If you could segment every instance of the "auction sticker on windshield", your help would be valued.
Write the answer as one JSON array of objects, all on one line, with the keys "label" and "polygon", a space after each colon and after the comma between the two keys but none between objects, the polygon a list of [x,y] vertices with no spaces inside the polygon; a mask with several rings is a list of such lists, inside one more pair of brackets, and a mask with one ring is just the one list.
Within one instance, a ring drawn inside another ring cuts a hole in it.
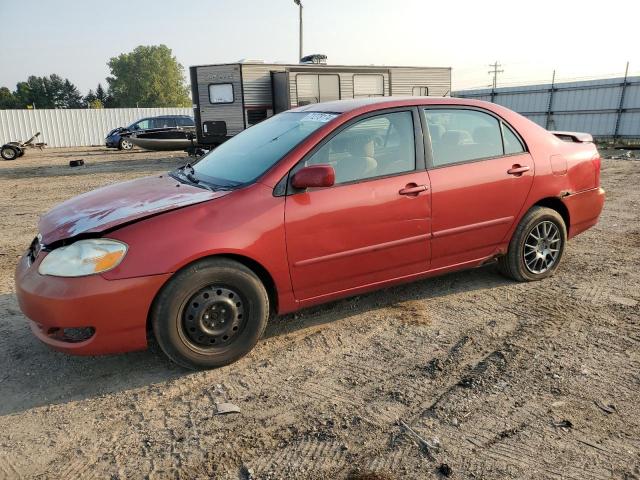
[{"label": "auction sticker on windshield", "polygon": [[308,114],[299,121],[304,122],[319,122],[324,123],[328,122],[333,119],[337,116],[337,114],[316,112]]}]

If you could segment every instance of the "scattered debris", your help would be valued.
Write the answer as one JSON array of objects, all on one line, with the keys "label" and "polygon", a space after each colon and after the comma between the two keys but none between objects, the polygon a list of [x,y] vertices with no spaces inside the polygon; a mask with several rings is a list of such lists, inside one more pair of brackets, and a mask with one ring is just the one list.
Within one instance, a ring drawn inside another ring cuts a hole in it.
[{"label": "scattered debris", "polygon": [[438,473],[439,473],[445,477],[450,477],[452,473],[453,473],[451,468],[448,464],[444,463],[442,463],[437,469]]},{"label": "scattered debris", "polygon": [[612,414],[617,412],[615,405],[611,404],[605,404],[602,402],[595,400],[597,401],[594,401],[595,405],[599,408],[604,412],[608,414]]},{"label": "scattered debris", "polygon": [[69,166],[71,167],[75,167],[84,166],[85,164],[85,163],[83,159],[78,159],[80,160],[73,160],[69,161]]},{"label": "scattered debris", "polygon": [[483,446],[481,443],[474,439],[469,437],[467,437],[466,440],[476,447],[483,448]]},{"label": "scattered debris", "polygon": [[216,404],[217,408],[216,416],[217,415],[233,413],[240,413],[241,411],[239,407],[237,405],[230,403],[222,402],[224,403],[220,403]]},{"label": "scattered debris", "polygon": [[417,439],[418,443],[423,451],[423,453],[427,454],[433,460],[433,453],[439,451],[440,447],[440,442],[436,437],[430,441],[428,441],[421,436],[401,419],[397,419],[397,424],[413,435]]},{"label": "scattered debris", "polygon": [[240,470],[240,478],[243,480],[254,480],[255,478],[253,469],[250,468],[246,466],[242,466]]},{"label": "scattered debris", "polygon": [[583,444],[591,447],[598,450],[603,452],[607,452],[607,450],[599,446],[585,440],[580,439],[576,439],[576,441]]},{"label": "scattered debris", "polygon": [[611,155],[607,158],[612,159],[620,159],[625,160],[634,159],[636,158],[634,153],[630,150],[629,150],[624,153],[622,153],[618,155]]},{"label": "scattered debris", "polygon": [[563,428],[568,429],[573,428],[573,423],[568,420],[564,419],[566,420],[556,421],[553,422],[553,426],[559,428]]}]

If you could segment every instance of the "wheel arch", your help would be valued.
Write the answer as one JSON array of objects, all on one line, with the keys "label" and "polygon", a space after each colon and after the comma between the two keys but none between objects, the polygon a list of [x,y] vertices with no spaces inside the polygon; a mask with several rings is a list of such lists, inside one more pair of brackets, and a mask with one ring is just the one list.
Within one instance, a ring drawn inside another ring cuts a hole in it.
[{"label": "wheel arch", "polygon": [[539,206],[545,207],[554,210],[560,214],[564,221],[567,232],[569,231],[570,227],[570,215],[569,211],[567,207],[560,198],[556,197],[546,197],[536,202],[532,207]]},{"label": "wheel arch", "polygon": [[157,291],[149,307],[146,324],[147,331],[151,332],[151,312],[154,304],[158,296],[166,284],[177,274],[197,262],[207,259],[220,258],[224,258],[236,261],[250,269],[258,277],[265,287],[269,300],[269,305],[271,312],[278,312],[278,291],[274,279],[268,270],[259,262],[249,257],[243,255],[232,253],[220,253],[218,254],[206,255],[198,258],[182,266],[171,275]]}]

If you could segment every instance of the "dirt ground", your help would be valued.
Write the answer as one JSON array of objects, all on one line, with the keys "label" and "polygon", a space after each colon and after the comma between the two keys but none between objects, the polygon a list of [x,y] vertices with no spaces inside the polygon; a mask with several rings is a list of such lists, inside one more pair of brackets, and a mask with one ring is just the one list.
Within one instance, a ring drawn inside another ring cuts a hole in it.
[{"label": "dirt ground", "polygon": [[[0,478],[85,478],[376,479],[432,478],[533,479],[640,479],[640,160],[603,160],[602,182],[608,196],[600,225],[571,241],[559,274],[540,283],[520,284],[504,279],[491,267],[448,275],[354,298],[272,320],[264,337],[250,355],[227,368],[193,373],[166,361],[156,345],[144,352],[95,358],[71,357],[48,350],[31,335],[14,295],[13,272],[17,259],[35,235],[38,216],[64,199],[105,184],[168,170],[186,159],[152,152],[125,153],[96,148],[79,151],[52,149],[0,165]],[[216,415],[219,402],[233,402],[242,412]],[[81,157],[88,165],[71,170],[66,163]]]}]

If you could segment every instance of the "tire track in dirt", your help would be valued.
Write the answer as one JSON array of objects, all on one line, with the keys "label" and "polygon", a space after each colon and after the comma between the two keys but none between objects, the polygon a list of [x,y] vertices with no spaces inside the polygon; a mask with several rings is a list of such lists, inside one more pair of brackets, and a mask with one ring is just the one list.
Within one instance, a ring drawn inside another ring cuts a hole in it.
[{"label": "tire track in dirt", "polygon": [[10,459],[3,455],[0,459],[0,480],[21,480],[24,478],[18,470]]}]

